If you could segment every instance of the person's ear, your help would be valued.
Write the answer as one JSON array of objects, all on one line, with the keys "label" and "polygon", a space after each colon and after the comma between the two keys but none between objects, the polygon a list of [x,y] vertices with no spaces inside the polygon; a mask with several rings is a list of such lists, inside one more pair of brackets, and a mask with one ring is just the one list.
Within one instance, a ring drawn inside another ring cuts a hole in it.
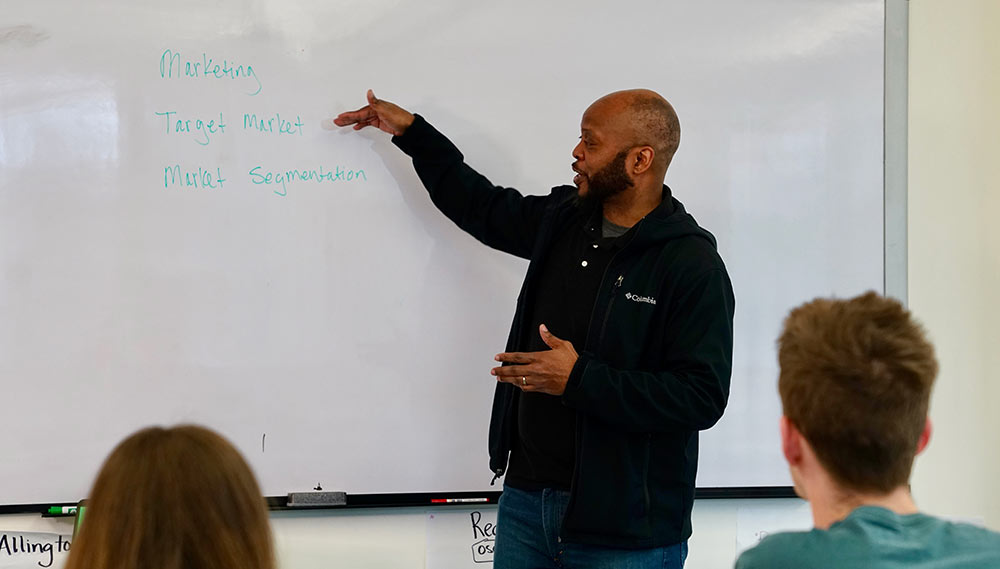
[{"label": "person's ear", "polygon": [[929,443],[932,433],[932,424],[931,419],[927,416],[923,430],[918,440],[916,454],[920,454],[926,447]]},{"label": "person's ear", "polygon": [[652,147],[648,146],[643,146],[637,148],[631,157],[631,162],[628,166],[632,175],[640,175],[649,169],[653,164],[655,153]]},{"label": "person's ear", "polygon": [[799,431],[787,416],[782,416],[780,420],[780,427],[783,453],[790,466],[798,466],[802,461],[803,454],[802,443],[802,436]]}]

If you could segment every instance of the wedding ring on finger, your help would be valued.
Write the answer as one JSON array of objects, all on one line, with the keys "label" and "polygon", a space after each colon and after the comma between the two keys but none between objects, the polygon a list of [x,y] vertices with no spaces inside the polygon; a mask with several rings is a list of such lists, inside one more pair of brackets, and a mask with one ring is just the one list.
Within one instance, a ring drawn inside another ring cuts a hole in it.
[{"label": "wedding ring on finger", "polygon": [[521,385],[523,386],[527,386],[526,376],[522,376],[521,381]]}]

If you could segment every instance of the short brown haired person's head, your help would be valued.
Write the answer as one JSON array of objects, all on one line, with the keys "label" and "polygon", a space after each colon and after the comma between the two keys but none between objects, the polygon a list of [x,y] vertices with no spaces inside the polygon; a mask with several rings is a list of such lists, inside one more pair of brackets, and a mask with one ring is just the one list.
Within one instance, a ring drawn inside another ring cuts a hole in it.
[{"label": "short brown haired person's head", "polygon": [[106,459],[89,495],[87,514],[67,560],[66,569],[273,569],[275,565],[268,517],[264,499],[250,468],[237,450],[218,434],[198,426],[179,426],[167,429],[156,427],[142,430],[122,441]]},{"label": "short brown haired person's head", "polygon": [[793,309],[786,319],[778,344],[780,369],[779,388],[785,416],[808,442],[819,462],[838,485],[851,492],[886,493],[907,483],[926,423],[931,390],[938,368],[933,349],[922,328],[899,302],[870,292],[849,300],[817,299]]}]

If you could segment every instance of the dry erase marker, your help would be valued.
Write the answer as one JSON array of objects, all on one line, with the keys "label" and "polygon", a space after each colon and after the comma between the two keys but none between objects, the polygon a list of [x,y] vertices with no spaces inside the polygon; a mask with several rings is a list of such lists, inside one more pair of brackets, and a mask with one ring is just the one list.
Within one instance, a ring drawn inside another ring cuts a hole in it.
[{"label": "dry erase marker", "polygon": [[70,515],[76,513],[77,507],[75,506],[52,506],[48,508],[48,514],[53,515]]},{"label": "dry erase marker", "polygon": [[431,499],[431,503],[483,503],[488,502],[488,498],[482,497],[476,498],[453,498]]}]

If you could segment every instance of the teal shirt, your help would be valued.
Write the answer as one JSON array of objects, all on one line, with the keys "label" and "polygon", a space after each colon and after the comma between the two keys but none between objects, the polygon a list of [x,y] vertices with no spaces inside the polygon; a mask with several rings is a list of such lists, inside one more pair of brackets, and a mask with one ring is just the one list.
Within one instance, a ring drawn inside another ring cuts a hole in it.
[{"label": "teal shirt", "polygon": [[744,552],[737,561],[736,569],[904,569],[1000,569],[1000,534],[967,524],[953,523],[922,514],[900,515],[880,507],[864,506],[856,509],[845,519],[834,524],[829,529],[774,534],[763,539],[758,546]]}]

